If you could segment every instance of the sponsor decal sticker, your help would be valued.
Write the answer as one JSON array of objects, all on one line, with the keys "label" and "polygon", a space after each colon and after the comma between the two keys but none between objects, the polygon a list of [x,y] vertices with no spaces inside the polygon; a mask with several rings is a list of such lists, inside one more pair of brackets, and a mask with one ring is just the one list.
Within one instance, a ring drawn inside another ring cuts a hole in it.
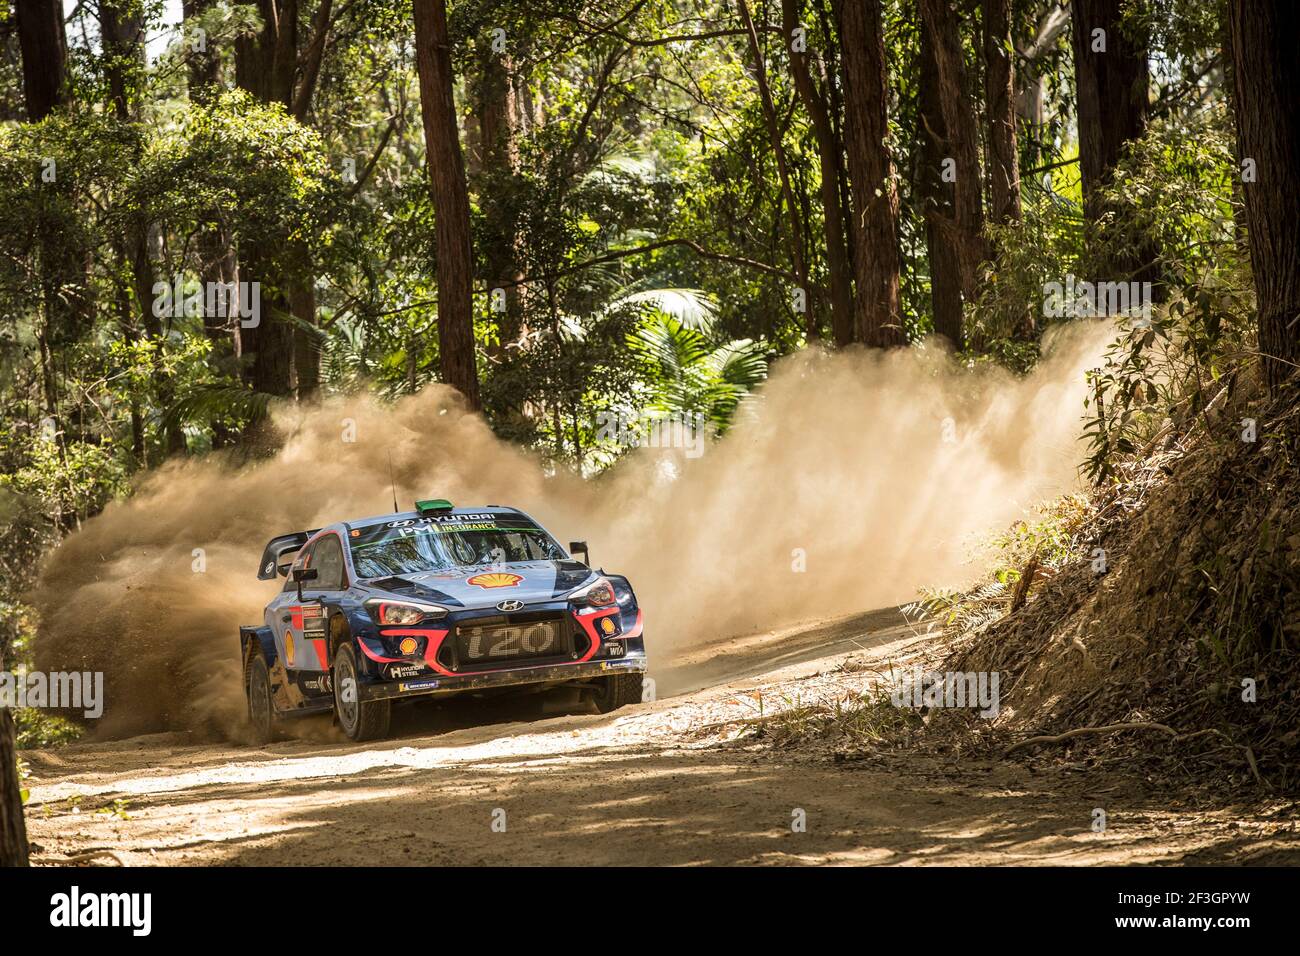
[{"label": "sponsor decal sticker", "polygon": [[399,690],[403,692],[428,689],[433,689],[439,686],[439,680],[433,679],[420,681],[404,682],[399,684]]},{"label": "sponsor decal sticker", "polygon": [[394,520],[387,523],[386,527],[391,528],[417,527],[431,525],[462,524],[469,522],[490,522],[494,524],[497,516],[491,513],[460,513],[422,516],[415,518]]},{"label": "sponsor decal sticker", "polygon": [[467,579],[467,584],[487,589],[513,587],[517,586],[524,580],[521,575],[505,572],[488,572],[475,575]]},{"label": "sponsor decal sticker", "polygon": [[409,655],[414,654],[418,645],[417,641],[412,637],[406,637],[400,642],[399,647],[400,652],[404,655]]}]

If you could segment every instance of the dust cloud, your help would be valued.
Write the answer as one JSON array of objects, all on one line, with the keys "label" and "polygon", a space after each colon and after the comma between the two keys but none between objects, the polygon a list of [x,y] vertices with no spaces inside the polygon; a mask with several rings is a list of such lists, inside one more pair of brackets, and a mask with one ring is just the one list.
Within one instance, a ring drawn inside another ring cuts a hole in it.
[{"label": "dust cloud", "polygon": [[638,448],[598,480],[546,474],[537,456],[502,442],[446,388],[436,385],[387,407],[363,396],[334,398],[311,410],[281,409],[276,420],[286,439],[275,457],[238,467],[217,457],[172,462],[145,476],[130,498],[112,504],[52,553],[33,598],[42,620],[35,647],[37,668],[105,671],[107,704],[96,734],[106,738],[173,728],[236,737],[245,717],[238,658],[238,625],[261,623],[263,606],[283,583],[255,580],[261,549],[273,535],[391,511],[389,453],[403,509],[416,498],[445,497],[461,505],[508,503],[531,513],[561,540],[586,539],[595,565],[629,576],[644,607],[652,673],[682,647],[785,624],[908,601],[921,586],[957,586],[980,573],[971,544],[981,534],[1015,520],[1037,501],[1076,487],[1085,370],[1096,365],[1110,331],[1101,323],[1073,323],[1051,338],[1034,373],[1019,379],[997,369],[963,369],[933,346],[890,352],[802,352],[782,360],[733,430],[696,459],[677,449]]}]

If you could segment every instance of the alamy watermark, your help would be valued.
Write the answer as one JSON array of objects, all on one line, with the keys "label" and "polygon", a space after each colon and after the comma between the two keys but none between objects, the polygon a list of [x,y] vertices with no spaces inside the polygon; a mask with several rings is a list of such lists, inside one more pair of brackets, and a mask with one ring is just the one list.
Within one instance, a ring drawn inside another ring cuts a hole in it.
[{"label": "alamy watermark", "polygon": [[147,892],[108,892],[82,891],[78,885],[72,885],[68,891],[54,894],[50,899],[51,910],[49,918],[50,925],[55,928],[104,927],[129,928],[135,937],[149,936],[151,932],[152,894]]},{"label": "alamy watermark", "polygon": [[978,708],[980,716],[987,719],[995,718],[1000,711],[999,672],[926,672],[919,666],[914,666],[909,679],[905,677],[891,691],[891,702],[898,708]]},{"label": "alamy watermark", "polygon": [[699,458],[704,454],[706,437],[706,418],[700,413],[645,414],[632,416],[616,411],[601,411],[596,414],[597,441],[612,441],[622,447],[644,447],[666,449],[683,449],[686,458]]},{"label": "alamy watermark", "polygon": [[81,710],[86,719],[97,719],[102,716],[104,704],[104,672],[82,672],[0,671],[0,707],[19,708]]},{"label": "alamy watermark", "polygon": [[158,282],[151,287],[155,297],[151,308],[155,317],[192,317],[207,316],[233,320],[238,318],[241,328],[253,328],[259,326],[261,306],[260,281],[223,282],[213,281],[201,283],[198,290],[186,295],[182,276],[176,275],[172,283]]},{"label": "alamy watermark", "polygon": [[1043,316],[1053,318],[1086,318],[1125,315],[1137,315],[1147,323],[1151,322],[1152,282],[1096,282],[1080,281],[1072,274],[1068,274],[1064,283],[1053,281],[1044,283]]}]

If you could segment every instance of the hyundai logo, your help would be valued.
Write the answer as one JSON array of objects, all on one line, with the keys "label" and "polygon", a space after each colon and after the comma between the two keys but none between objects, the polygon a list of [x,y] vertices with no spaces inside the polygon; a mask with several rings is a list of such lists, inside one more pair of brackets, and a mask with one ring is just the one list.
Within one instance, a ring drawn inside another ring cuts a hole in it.
[{"label": "hyundai logo", "polygon": [[516,600],[505,600],[496,605],[497,609],[504,612],[517,611],[523,607],[523,602]]}]

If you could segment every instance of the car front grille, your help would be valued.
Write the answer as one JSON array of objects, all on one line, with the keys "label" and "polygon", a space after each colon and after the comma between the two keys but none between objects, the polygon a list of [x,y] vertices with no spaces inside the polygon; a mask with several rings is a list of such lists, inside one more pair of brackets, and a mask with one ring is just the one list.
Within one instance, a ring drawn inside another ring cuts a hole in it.
[{"label": "car front grille", "polygon": [[441,653],[439,662],[453,671],[479,671],[545,661],[566,661],[574,659],[575,641],[573,622],[562,613],[529,613],[497,616],[461,622],[444,650],[449,652],[450,661]]}]

